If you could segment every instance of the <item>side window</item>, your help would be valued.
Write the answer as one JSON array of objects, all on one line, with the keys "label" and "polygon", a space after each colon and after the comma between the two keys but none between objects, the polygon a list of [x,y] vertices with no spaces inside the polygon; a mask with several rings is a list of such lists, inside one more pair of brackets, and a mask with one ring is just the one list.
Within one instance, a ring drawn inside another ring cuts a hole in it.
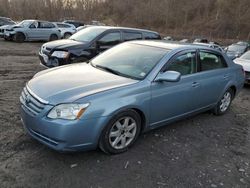
[{"label": "side window", "polygon": [[38,22],[33,22],[29,27],[29,28],[33,28],[33,29],[38,27]]},{"label": "side window", "polygon": [[46,28],[44,29],[49,28],[54,28],[55,27],[54,24],[46,22],[40,22],[40,24],[39,28]]},{"label": "side window", "polygon": [[199,52],[201,68],[201,71],[206,71],[210,70],[223,68],[227,67],[227,65],[223,57],[219,55],[214,54],[209,52]]},{"label": "side window", "polygon": [[141,33],[133,32],[124,32],[124,41],[139,40],[143,39],[142,38],[142,34]]},{"label": "side window", "polygon": [[120,32],[111,32],[113,33],[109,33],[104,36],[100,39],[99,38],[98,44],[102,46],[110,46],[114,45],[119,44],[121,39],[121,35]]},{"label": "side window", "polygon": [[197,71],[196,53],[194,52],[190,52],[183,54],[176,57],[172,60],[170,65],[168,66],[167,70],[170,71],[176,71],[181,73],[181,75],[186,75],[196,73]]},{"label": "side window", "polygon": [[160,35],[155,33],[144,33],[144,38],[148,40],[150,40],[161,39]]}]

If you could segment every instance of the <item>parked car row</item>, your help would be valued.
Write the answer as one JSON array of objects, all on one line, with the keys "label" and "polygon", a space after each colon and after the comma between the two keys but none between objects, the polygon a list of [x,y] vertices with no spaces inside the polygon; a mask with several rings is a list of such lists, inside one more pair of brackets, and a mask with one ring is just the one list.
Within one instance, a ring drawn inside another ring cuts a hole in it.
[{"label": "parked car row", "polygon": [[13,40],[17,42],[32,41],[36,40],[47,41],[55,40],[64,38],[65,39],[69,38],[72,35],[78,31],[90,26],[103,25],[105,25],[100,22],[96,21],[92,21],[90,25],[85,25],[83,22],[74,20],[66,20],[62,22],[52,22],[37,20],[25,20],[19,23],[17,23],[13,21],[9,18],[4,17],[0,17],[0,38],[4,38],[7,40]]}]

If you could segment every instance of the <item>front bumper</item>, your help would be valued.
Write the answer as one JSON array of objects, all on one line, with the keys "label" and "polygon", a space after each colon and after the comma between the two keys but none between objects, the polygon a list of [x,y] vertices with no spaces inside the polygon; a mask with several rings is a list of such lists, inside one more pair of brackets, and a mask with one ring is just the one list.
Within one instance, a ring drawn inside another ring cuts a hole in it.
[{"label": "front bumper", "polygon": [[56,119],[58,120],[52,120],[46,117],[47,112],[53,107],[48,104],[45,108],[41,113],[36,116],[32,114],[26,109],[24,105],[21,105],[21,116],[24,127],[28,134],[40,142],[53,149],[59,151],[63,152],[72,151],[84,151],[89,150],[96,149],[98,145],[99,137],[103,128],[108,122],[108,117],[102,117],[94,119],[75,120],[73,121]]},{"label": "front bumper", "polygon": [[47,55],[40,52],[39,53],[39,58],[41,62],[42,65],[48,68],[51,68],[63,65],[69,64],[68,59],[65,59],[53,57]]}]

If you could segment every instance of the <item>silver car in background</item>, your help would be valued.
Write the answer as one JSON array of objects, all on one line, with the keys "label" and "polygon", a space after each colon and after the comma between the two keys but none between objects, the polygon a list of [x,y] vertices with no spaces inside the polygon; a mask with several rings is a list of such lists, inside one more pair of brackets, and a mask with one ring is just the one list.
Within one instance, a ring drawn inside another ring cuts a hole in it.
[{"label": "silver car in background", "polygon": [[77,31],[75,26],[71,24],[59,22],[54,22],[59,29],[61,33],[61,38],[67,39],[68,38],[75,33],[77,32],[75,31]]},{"label": "silver car in background", "polygon": [[10,27],[4,31],[4,38],[8,40],[13,40],[17,42],[32,41],[51,41],[56,40],[61,38],[61,34],[59,28],[53,23],[45,21],[33,20],[25,20],[23,21]]}]

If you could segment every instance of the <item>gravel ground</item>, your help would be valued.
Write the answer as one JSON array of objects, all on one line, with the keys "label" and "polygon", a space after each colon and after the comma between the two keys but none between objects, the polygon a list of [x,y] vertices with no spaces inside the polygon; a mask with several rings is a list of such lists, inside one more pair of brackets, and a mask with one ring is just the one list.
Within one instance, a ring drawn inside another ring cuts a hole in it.
[{"label": "gravel ground", "polygon": [[141,136],[133,148],[123,154],[112,156],[106,155],[99,150],[95,151],[65,154],[55,152],[34,140],[24,132],[19,113],[19,95],[25,83],[37,72],[43,69],[39,64],[37,53],[41,43],[27,43],[21,44],[6,42],[0,39],[0,164],[0,187],[73,187],[96,188],[127,187],[178,187],[182,188],[195,187],[218,187],[233,188],[250,187],[250,106],[250,87],[245,87],[233,103],[231,109],[226,115],[217,117],[208,112],[155,130]]}]

